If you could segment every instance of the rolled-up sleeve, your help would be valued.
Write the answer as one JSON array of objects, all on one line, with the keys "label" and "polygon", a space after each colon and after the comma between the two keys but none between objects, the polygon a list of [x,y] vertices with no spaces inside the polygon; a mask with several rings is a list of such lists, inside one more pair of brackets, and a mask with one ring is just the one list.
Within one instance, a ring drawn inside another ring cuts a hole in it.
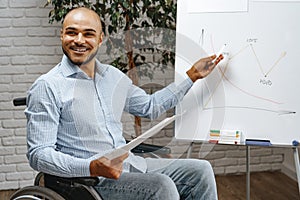
[{"label": "rolled-up sleeve", "polygon": [[188,79],[183,80],[180,84],[172,83],[166,87],[150,95],[145,93],[145,91],[133,85],[129,91],[129,92],[125,108],[125,112],[126,111],[134,115],[148,118],[153,119],[158,118],[161,114],[174,107],[182,100],[184,96],[189,90],[192,87],[193,83],[190,78],[186,78]]}]

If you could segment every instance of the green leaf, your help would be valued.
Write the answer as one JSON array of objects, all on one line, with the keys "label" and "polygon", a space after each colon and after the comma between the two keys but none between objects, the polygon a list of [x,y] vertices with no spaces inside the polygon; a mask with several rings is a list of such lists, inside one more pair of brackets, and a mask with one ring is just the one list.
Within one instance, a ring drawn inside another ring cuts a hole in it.
[{"label": "green leaf", "polygon": [[[176,10],[177,5],[176,0],[106,0],[49,0],[45,0],[45,6],[53,6],[49,12],[49,23],[53,23],[54,21],[61,22],[64,18],[68,11],[76,7],[83,6],[93,9],[100,16],[103,29],[108,37],[113,33],[121,33],[125,31],[142,27],[160,27],[175,30],[176,28]],[[150,74],[151,65],[147,65],[148,62],[145,55],[141,54],[143,52],[158,54],[162,57],[158,62],[166,64],[173,64],[175,60],[175,52],[169,52],[167,53],[161,50],[154,48],[149,48],[145,49],[136,49],[134,54],[135,62],[141,65],[146,65],[150,68],[141,74],[152,78],[151,72]],[[153,41],[154,34],[149,32],[142,35],[135,35],[132,43],[138,46],[141,42],[137,39],[141,39],[149,46],[153,46],[152,39]],[[126,55],[120,55],[120,58],[113,62],[112,64],[123,71],[128,70],[128,60]],[[169,47],[171,46],[175,47],[175,35],[162,36],[164,43],[161,43],[161,49],[173,49]],[[108,54],[114,53],[115,49],[113,49],[113,43],[107,42],[107,46],[106,50]],[[162,70],[166,67],[161,64],[160,69]],[[120,41],[115,41],[115,43],[120,44]]]}]

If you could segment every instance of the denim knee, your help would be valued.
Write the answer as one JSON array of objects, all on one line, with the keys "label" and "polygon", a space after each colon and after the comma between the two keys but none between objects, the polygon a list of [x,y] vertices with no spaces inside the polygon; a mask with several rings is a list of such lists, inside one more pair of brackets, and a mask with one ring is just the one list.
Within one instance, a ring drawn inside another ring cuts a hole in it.
[{"label": "denim knee", "polygon": [[214,178],[214,174],[213,169],[210,163],[211,162],[209,162],[205,160],[192,159],[187,162],[189,162],[186,166],[186,174],[189,174],[196,178],[201,179],[196,181],[196,182],[201,181],[208,182],[215,181]]},{"label": "denim knee", "polygon": [[165,175],[161,174],[152,174],[154,175],[153,179],[154,181],[152,187],[152,188],[155,192],[155,198],[153,199],[162,200],[175,200],[179,199],[179,194],[178,192],[175,184],[171,178]]}]

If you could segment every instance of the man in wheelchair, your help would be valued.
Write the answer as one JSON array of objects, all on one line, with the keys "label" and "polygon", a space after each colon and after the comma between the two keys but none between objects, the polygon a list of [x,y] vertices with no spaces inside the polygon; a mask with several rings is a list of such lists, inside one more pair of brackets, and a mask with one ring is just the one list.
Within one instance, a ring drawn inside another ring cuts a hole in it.
[{"label": "man in wheelchair", "polygon": [[102,155],[126,144],[122,134],[121,113],[125,111],[134,115],[154,119],[176,105],[184,96],[196,80],[205,78],[223,58],[221,54],[217,59],[215,55],[200,59],[187,72],[188,77],[178,85],[174,83],[151,95],[146,94],[143,90],[134,85],[128,77],[112,66],[100,63],[95,57],[103,40],[103,36],[100,18],[95,12],[86,8],[77,8],[70,11],[65,17],[61,32],[62,47],[64,54],[60,63],[47,73],[38,78],[28,92],[26,113],[27,121],[28,158],[32,168],[45,173],[45,183],[47,187],[53,188],[60,193],[64,188],[64,184],[68,188],[72,182],[63,182],[64,178],[85,177],[97,177],[99,181],[93,186],[103,199],[159,199],[163,200],[188,199],[217,199],[216,185],[211,165],[206,160],[188,159],[163,159],[143,158],[130,152],[124,154],[112,160],[108,159]]}]

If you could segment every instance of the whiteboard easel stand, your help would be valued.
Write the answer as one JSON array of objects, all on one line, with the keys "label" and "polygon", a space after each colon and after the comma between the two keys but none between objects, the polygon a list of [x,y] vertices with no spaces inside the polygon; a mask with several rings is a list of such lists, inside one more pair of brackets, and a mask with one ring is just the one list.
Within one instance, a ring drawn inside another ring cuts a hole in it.
[{"label": "whiteboard easel stand", "polygon": [[246,199],[249,200],[250,200],[250,147],[248,144],[246,147]]},{"label": "whiteboard easel stand", "polygon": [[[246,147],[246,199],[249,200],[250,200],[250,147],[248,144]],[[297,178],[299,194],[300,196],[300,165],[298,149],[299,142],[297,141],[293,141],[293,150],[295,165]]]},{"label": "whiteboard easel stand", "polygon": [[295,141],[293,141],[293,152],[294,156],[295,164],[296,171],[298,184],[299,194],[300,196],[300,164],[299,160],[298,147],[299,142]]},{"label": "whiteboard easel stand", "polygon": [[[246,145],[246,200],[250,200],[250,145]],[[300,196],[300,164],[298,150],[298,144],[300,144],[296,141],[294,141],[293,144],[293,151],[295,163],[297,178],[298,184],[299,194]],[[192,151],[194,142],[191,142],[188,148],[187,153],[187,158],[191,158]]]},{"label": "whiteboard easel stand", "polygon": [[191,158],[193,147],[194,142],[192,141],[189,146],[187,152],[187,158]]}]

